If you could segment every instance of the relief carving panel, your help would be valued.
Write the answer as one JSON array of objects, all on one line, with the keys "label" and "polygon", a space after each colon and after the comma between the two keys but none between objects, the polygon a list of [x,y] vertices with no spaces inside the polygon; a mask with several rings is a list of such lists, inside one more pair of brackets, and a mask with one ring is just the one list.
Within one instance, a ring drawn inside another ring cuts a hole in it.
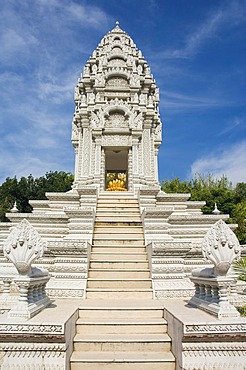
[{"label": "relief carving panel", "polygon": [[102,138],[102,145],[105,146],[131,146],[131,137],[128,135],[103,135]]}]

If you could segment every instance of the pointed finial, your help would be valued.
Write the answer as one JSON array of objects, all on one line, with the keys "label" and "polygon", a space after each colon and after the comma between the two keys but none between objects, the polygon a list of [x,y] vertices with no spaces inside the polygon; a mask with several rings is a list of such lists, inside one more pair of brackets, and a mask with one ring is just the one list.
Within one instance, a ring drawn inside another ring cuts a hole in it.
[{"label": "pointed finial", "polygon": [[116,26],[119,26],[119,21],[116,21]]},{"label": "pointed finial", "polygon": [[217,207],[217,203],[215,202],[214,210],[211,212],[215,215],[219,215],[221,213],[218,209]]},{"label": "pointed finial", "polygon": [[19,212],[19,211],[17,207],[17,203],[15,200],[13,208],[9,211],[12,213],[16,213]]}]

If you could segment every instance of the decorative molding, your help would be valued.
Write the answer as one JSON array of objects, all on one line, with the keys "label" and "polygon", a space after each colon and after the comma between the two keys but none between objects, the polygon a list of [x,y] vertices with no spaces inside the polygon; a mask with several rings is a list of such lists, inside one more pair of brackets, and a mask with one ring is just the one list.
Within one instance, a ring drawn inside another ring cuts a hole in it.
[{"label": "decorative molding", "polygon": [[108,118],[105,123],[105,128],[120,128],[120,129],[124,128],[128,128],[129,126],[127,121],[124,115],[125,114],[117,113],[113,113],[115,114],[110,114]]},{"label": "decorative molding", "polygon": [[87,241],[67,240],[63,240],[55,241],[49,240],[51,241],[47,241],[47,247],[50,248],[58,248],[56,247],[65,248],[86,248],[88,243]]},{"label": "decorative molding", "polygon": [[[55,265],[50,267],[49,270],[51,272],[62,272],[64,275],[65,273],[67,278],[67,273],[83,273],[87,272],[87,265],[85,262],[84,266],[79,265],[75,266],[65,266],[67,265],[59,266]],[[70,275],[70,279],[73,276],[73,278],[79,278],[80,276],[81,275]]]},{"label": "decorative molding", "polygon": [[0,331],[1,335],[9,333],[20,334],[47,334],[51,335],[56,334],[64,334],[64,325],[62,324],[41,324],[19,323],[15,323],[17,324],[9,323],[0,323]]},{"label": "decorative molding", "polygon": [[152,273],[154,274],[163,273],[167,273],[184,272],[184,267],[182,265],[176,266],[169,265],[167,266],[160,266],[152,267]]},{"label": "decorative molding", "polygon": [[195,359],[195,362],[187,363],[186,362],[183,369],[188,370],[215,370],[213,369],[220,370],[245,370],[244,361],[244,359],[240,360],[233,360],[231,357],[228,361],[228,356],[224,355],[223,357],[215,358],[213,359],[212,363],[208,363],[208,362],[204,360],[204,355],[206,358],[206,353],[201,353],[202,356],[199,359],[200,364],[198,366],[197,362],[198,358]]},{"label": "decorative molding", "polygon": [[131,146],[131,137],[128,135],[124,135],[114,134],[112,135],[103,135],[102,138],[102,145],[105,146]]},{"label": "decorative molding", "polygon": [[190,288],[193,292],[194,294],[194,287],[190,280],[186,278],[185,279],[183,275],[180,275],[179,279],[172,279],[172,276],[169,276],[166,280],[155,282],[155,289],[157,289],[178,290],[185,289],[183,290],[189,289],[190,291]]},{"label": "decorative molding", "polygon": [[[86,275],[87,271],[83,273],[81,272],[77,273],[77,274],[72,272],[71,274],[67,273],[64,272],[62,268],[62,272],[61,269],[59,272],[61,273],[55,273],[54,276],[57,280],[60,279],[69,279],[69,283],[72,280],[77,280],[86,279]],[[64,289],[66,289],[65,286]]]},{"label": "decorative molding", "polygon": [[193,294],[193,290],[185,290],[181,289],[183,290],[159,290],[161,291],[155,290],[155,296],[157,299],[176,298],[190,298]]},{"label": "decorative molding", "polygon": [[235,323],[212,323],[195,325],[193,324],[185,324],[184,327],[184,334],[189,333],[195,334],[214,333],[221,333],[219,334],[227,333],[225,334],[231,333],[233,337],[234,333],[242,334],[246,335],[246,322],[242,323],[238,322]]},{"label": "decorative molding", "polygon": [[[197,351],[212,351],[210,355],[213,355],[214,350],[218,355],[218,351],[240,351],[242,355],[243,354],[246,354],[246,343],[244,342],[212,342],[186,343],[185,342],[181,344],[184,351],[192,351],[190,352]],[[230,357],[230,352],[229,355]]]},{"label": "decorative molding", "polygon": [[59,248],[49,249],[46,251],[45,252],[45,256],[50,257],[48,256],[52,257],[61,255],[64,256],[68,256],[73,255],[73,256],[77,255],[78,256],[82,256],[87,254],[87,250],[85,249],[81,249],[74,247],[76,248],[67,248],[61,249]]},{"label": "decorative molding", "polygon": [[126,78],[120,77],[109,77],[109,78],[106,83],[106,88],[109,87],[116,87],[120,88],[124,87],[125,88],[129,88],[129,83]]},{"label": "decorative molding", "polygon": [[186,215],[171,215],[168,220],[171,224],[212,224],[219,220],[223,219],[224,220],[228,219],[230,217],[227,215],[213,215],[199,214],[191,215],[193,214],[188,214]]},{"label": "decorative molding", "polygon": [[12,342],[4,343],[0,342],[0,351],[26,351],[30,352],[33,351],[52,351],[59,352],[66,351],[66,344],[64,343],[52,343],[46,342],[48,343],[44,343],[32,342],[34,343],[26,342],[21,342],[23,343],[17,342]]},{"label": "decorative molding", "polygon": [[85,296],[85,290],[83,289],[62,289],[64,288],[58,289],[53,289],[55,288],[49,289],[48,287],[47,292],[50,298],[84,298]]}]

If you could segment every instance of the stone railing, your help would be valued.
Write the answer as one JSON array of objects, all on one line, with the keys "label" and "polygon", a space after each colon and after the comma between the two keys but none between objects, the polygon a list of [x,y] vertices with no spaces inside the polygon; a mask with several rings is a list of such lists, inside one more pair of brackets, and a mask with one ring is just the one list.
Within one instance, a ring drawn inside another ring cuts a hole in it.
[{"label": "stone railing", "polygon": [[234,290],[235,280],[235,276],[229,273],[232,263],[240,258],[240,245],[235,235],[224,221],[219,220],[209,229],[203,240],[202,247],[203,256],[208,260],[213,263],[214,266],[210,268],[198,269],[192,271],[191,281],[195,284],[195,294],[188,303],[191,305],[197,307],[221,318],[230,317],[238,317],[239,313],[233,305],[229,301],[229,295],[231,288]]},{"label": "stone railing", "polygon": [[[4,289],[0,301],[0,305],[3,304],[3,308],[6,308],[6,302],[12,306],[8,314],[9,317],[31,318],[51,303],[45,292],[46,285],[49,280],[49,276],[48,271],[40,268],[32,267],[32,263],[37,259],[42,257],[44,250],[44,244],[39,234],[25,218],[17,226],[12,228],[4,244],[3,249],[4,255],[8,261],[12,262],[15,268],[8,266],[1,276],[4,283]],[[10,296],[10,285],[12,281],[15,283],[19,290],[19,298],[17,302],[12,300]]]}]

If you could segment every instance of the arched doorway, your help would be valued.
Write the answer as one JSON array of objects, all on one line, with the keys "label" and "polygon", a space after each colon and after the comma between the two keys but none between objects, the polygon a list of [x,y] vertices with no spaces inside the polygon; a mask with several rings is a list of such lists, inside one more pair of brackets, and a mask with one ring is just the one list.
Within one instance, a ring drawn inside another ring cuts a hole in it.
[{"label": "arched doorway", "polygon": [[122,147],[112,147],[108,148],[105,148],[105,190],[112,191],[121,191],[128,190],[128,148]]}]

